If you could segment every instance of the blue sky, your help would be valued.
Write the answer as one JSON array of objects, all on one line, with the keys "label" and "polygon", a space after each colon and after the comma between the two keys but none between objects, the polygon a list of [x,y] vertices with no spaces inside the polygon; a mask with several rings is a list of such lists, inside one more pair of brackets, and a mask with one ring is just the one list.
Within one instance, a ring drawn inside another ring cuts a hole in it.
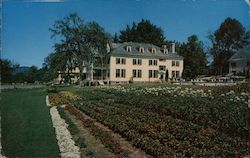
[{"label": "blue sky", "polygon": [[[56,41],[50,38],[51,34],[48,30],[53,25],[55,20],[61,19],[71,13],[75,12],[86,21],[97,21],[108,33],[113,34],[125,28],[127,24],[131,24],[133,21],[138,22],[143,18],[148,19],[153,23],[163,29],[165,37],[170,40],[185,42],[188,36],[194,34],[198,35],[199,39],[206,45],[210,44],[206,37],[209,32],[214,32],[227,17],[235,18],[241,22],[246,29],[250,29],[249,7],[244,0],[66,0],[63,2],[48,2],[51,1],[62,1],[60,0],[32,0],[3,0],[2,14],[3,18],[2,43],[3,50],[1,56],[3,58],[7,58],[23,66],[28,66],[35,65],[41,68],[44,58],[53,51],[53,45]],[[47,2],[40,2],[42,1],[49,1]]]}]

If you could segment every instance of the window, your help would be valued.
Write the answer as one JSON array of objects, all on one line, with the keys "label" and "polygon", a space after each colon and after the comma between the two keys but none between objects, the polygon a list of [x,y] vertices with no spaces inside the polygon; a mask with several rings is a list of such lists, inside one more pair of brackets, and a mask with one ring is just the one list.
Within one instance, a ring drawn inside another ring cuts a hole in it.
[{"label": "window", "polygon": [[152,70],[149,70],[149,78],[152,78]]},{"label": "window", "polygon": [[157,65],[157,60],[149,60],[149,65]]},{"label": "window", "polygon": [[141,47],[139,48],[139,52],[144,53],[144,49],[145,48]]},{"label": "window", "polygon": [[154,60],[154,65],[157,65],[157,60]]},{"label": "window", "polygon": [[234,68],[236,67],[236,62],[232,62],[234,63],[231,63],[231,67]]},{"label": "window", "polygon": [[120,64],[120,58],[116,58],[116,64]]},{"label": "window", "polygon": [[160,65],[159,68],[159,70],[164,71],[165,71],[166,67],[167,66]]},{"label": "window", "polygon": [[126,77],[126,70],[125,69],[121,69],[121,77],[124,78]]},{"label": "window", "polygon": [[121,73],[120,75],[120,69],[116,69],[116,77],[120,77]]},{"label": "window", "polygon": [[142,65],[142,59],[133,59],[133,65]]},{"label": "window", "polygon": [[156,53],[156,49],[154,48],[152,48],[151,50],[151,54],[152,52],[153,54]]},{"label": "window", "polygon": [[116,58],[116,64],[126,64],[126,59],[124,58]]},{"label": "window", "polygon": [[133,59],[133,65],[136,65],[137,64],[137,60],[135,59]]},{"label": "window", "polygon": [[176,74],[175,76],[175,71],[172,71],[172,78],[175,78]]},{"label": "window", "polygon": [[126,49],[127,52],[131,52],[131,46],[127,46]]},{"label": "window", "polygon": [[133,77],[136,77],[136,73],[137,75],[135,68],[133,71]]},{"label": "window", "polygon": [[139,77],[137,78],[141,78],[142,76],[142,70],[138,70],[137,76]]},{"label": "window", "polygon": [[124,58],[122,58],[122,64],[126,64],[126,59]]},{"label": "window", "polygon": [[116,69],[116,77],[119,78],[120,77],[125,78],[126,76],[126,70],[124,69]]},{"label": "window", "polygon": [[142,65],[142,59],[138,59],[138,65]]},{"label": "window", "polygon": [[179,61],[176,61],[176,66],[179,67]]},{"label": "window", "polygon": [[168,54],[168,50],[165,48],[162,50],[163,54]]},{"label": "window", "polygon": [[180,72],[178,71],[176,71],[176,77],[180,77]]},{"label": "window", "polygon": [[154,70],[154,76],[152,77],[157,78],[158,78],[158,70]]},{"label": "window", "polygon": [[133,77],[137,78],[141,78],[142,76],[142,70],[139,70],[133,69]]},{"label": "window", "polygon": [[149,70],[149,78],[158,78],[158,70]]},{"label": "window", "polygon": [[172,61],[172,66],[175,66],[175,61]]},{"label": "window", "polygon": [[172,61],[172,66],[174,66],[179,67],[180,63],[180,61]]},{"label": "window", "polygon": [[162,62],[166,60],[162,58],[160,58],[160,59],[158,60]]},{"label": "window", "polygon": [[149,65],[152,65],[153,61],[151,60],[149,60]]}]

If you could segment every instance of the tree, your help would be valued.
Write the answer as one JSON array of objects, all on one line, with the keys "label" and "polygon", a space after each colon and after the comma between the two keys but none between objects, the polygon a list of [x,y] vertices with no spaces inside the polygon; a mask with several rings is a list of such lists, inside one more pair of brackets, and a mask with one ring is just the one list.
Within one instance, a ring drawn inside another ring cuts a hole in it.
[{"label": "tree", "polygon": [[191,35],[193,36],[188,37],[188,42],[181,45],[179,49],[179,54],[184,57],[184,66],[183,77],[186,78],[192,79],[197,77],[197,76],[202,74],[206,74],[206,67],[207,61],[206,56],[203,45],[198,39],[199,38],[195,35]]},{"label": "tree", "polygon": [[148,20],[146,20],[142,19],[141,22],[140,21],[137,25],[134,21],[131,27],[127,25],[126,29],[121,31],[120,30],[120,34],[119,38],[121,42],[137,42],[150,43],[159,46],[161,46],[165,38],[164,37],[162,29],[153,24]]},{"label": "tree", "polygon": [[[45,80],[50,81],[57,77],[58,76],[58,72],[60,71],[64,74],[62,76],[66,77],[65,78],[65,82],[68,82],[69,78],[69,73],[66,74],[65,71],[68,66],[67,65],[68,61],[70,57],[67,57],[67,55],[66,51],[62,51],[62,46],[57,44],[56,46],[55,44],[55,50],[54,52],[49,54],[44,60],[43,67],[42,69],[45,70],[44,79]],[[68,70],[69,72],[69,69]]]},{"label": "tree", "polygon": [[13,73],[16,67],[18,67],[18,65],[17,64],[13,64],[10,60],[6,59],[0,59],[0,69],[1,79],[1,83],[11,83],[13,80]]},{"label": "tree", "polygon": [[93,79],[93,70],[94,56],[99,57],[101,58],[101,62],[102,68],[101,72],[103,73],[103,69],[104,59],[106,56],[108,52],[107,51],[107,44],[110,43],[111,39],[110,35],[103,30],[105,29],[101,27],[98,23],[94,22],[91,22],[86,25],[86,41],[85,41],[87,46],[86,48],[88,53],[87,56],[88,56],[87,61],[88,64],[87,69],[87,79],[88,81],[92,81]]},{"label": "tree", "polygon": [[116,43],[120,42],[119,41],[119,39],[117,33],[115,33],[113,38],[113,42]]},{"label": "tree", "polygon": [[245,29],[239,21],[235,19],[230,18],[226,18],[224,22],[222,22],[219,28],[214,33],[209,35],[208,37],[211,41],[212,43],[212,47],[210,50],[210,52],[213,57],[213,61],[212,65],[214,68],[214,72],[216,75],[220,74],[220,75],[224,74],[228,72],[228,60],[238,49],[243,47],[247,45],[249,43],[248,38],[249,40],[249,33],[246,32]]},{"label": "tree", "polygon": [[79,76],[80,81],[84,80],[83,79],[83,71],[85,66],[87,66],[87,80],[92,81],[93,79],[93,61],[94,55],[96,55],[105,49],[106,51],[106,46],[109,40],[109,36],[99,24],[95,22],[84,23],[82,19],[76,14],[71,14],[62,20],[56,21],[52,29],[50,29],[53,33],[52,37],[59,36],[62,42],[58,44],[58,49],[62,54],[67,62],[68,68],[67,66],[68,73],[73,65],[74,66],[78,67],[80,71]]}]

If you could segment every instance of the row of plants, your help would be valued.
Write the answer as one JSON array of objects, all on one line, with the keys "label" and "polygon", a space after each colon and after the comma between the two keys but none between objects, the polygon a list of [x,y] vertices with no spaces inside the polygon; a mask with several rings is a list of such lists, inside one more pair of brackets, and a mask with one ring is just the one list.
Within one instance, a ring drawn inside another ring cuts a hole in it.
[{"label": "row of plants", "polygon": [[[155,88],[153,87],[149,90],[144,90],[132,88],[129,88],[133,90],[126,89],[124,92],[124,88],[103,88],[100,90],[108,93],[117,95],[115,102],[126,105],[129,105],[143,108],[160,113],[163,115],[169,115],[175,118],[184,120],[188,120],[194,123],[201,125],[210,126],[228,134],[235,136],[239,136],[246,139],[249,138],[250,126],[250,110],[247,105],[244,104],[244,102],[236,101],[238,102],[231,101],[231,95],[235,95],[231,90],[225,95],[227,96],[222,96],[216,93],[215,94],[210,91],[206,93],[200,90],[196,90],[191,93],[192,89],[190,88],[185,88],[181,90],[183,88],[177,87],[161,87]],[[162,91],[172,91],[162,95],[155,96],[151,94],[157,93],[162,94]],[[240,96],[244,97],[249,98],[248,93],[244,93]],[[146,91],[150,94],[141,94],[142,91]],[[203,97],[207,95],[213,97],[213,99],[209,97]],[[191,95],[193,94],[193,97],[187,97]],[[174,96],[179,93],[178,97]],[[186,94],[183,96],[181,95]]]},{"label": "row of plants", "polygon": [[220,155],[235,156],[235,152],[238,152],[242,154],[246,152],[247,146],[242,145],[239,140],[235,140],[228,137],[224,134],[217,131],[211,128],[207,128],[185,121],[166,116],[158,115],[157,113],[148,111],[147,109],[143,110],[144,109],[129,106],[116,104],[106,104],[102,102],[93,102],[84,100],[78,107],[82,111],[106,125],[114,131],[120,134],[136,146],[142,149],[152,156],[172,155],[176,154],[180,156],[216,156]]},{"label": "row of plants", "polygon": [[55,93],[51,93],[47,96],[49,96],[49,100],[51,105],[57,105],[70,104],[70,102],[79,100],[82,98],[77,95],[71,92],[65,91],[61,91],[63,92]]},{"label": "row of plants", "polygon": [[67,115],[65,112],[64,108],[62,107],[58,107],[58,111],[60,115],[65,121],[68,125],[67,129],[69,130],[72,135],[74,140],[75,140],[76,145],[81,149],[79,150],[84,152],[81,152],[81,157],[98,158],[99,158],[98,154],[88,147],[87,143],[86,142],[84,137],[80,134],[80,130],[79,129],[72,121]]},{"label": "row of plants", "polygon": [[85,118],[79,110],[72,106],[68,105],[66,105],[65,110],[68,110],[72,115],[76,116],[77,119],[81,120],[82,124],[86,127],[91,131],[92,135],[99,139],[107,148],[111,150],[111,152],[115,154],[117,158],[118,157],[124,157],[122,158],[128,157],[128,152],[125,150],[123,148],[119,142],[119,141],[114,138],[111,133],[111,132],[104,129],[96,125],[94,120]]}]

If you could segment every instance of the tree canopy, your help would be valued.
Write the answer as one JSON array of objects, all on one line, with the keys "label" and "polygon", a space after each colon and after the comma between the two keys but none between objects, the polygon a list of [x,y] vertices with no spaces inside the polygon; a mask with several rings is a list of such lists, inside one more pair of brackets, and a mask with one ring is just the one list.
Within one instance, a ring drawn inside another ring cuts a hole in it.
[{"label": "tree canopy", "polygon": [[241,48],[245,46],[249,43],[249,32],[246,32],[245,29],[239,21],[235,19],[230,18],[226,18],[224,22],[222,22],[220,26],[214,33],[209,35],[209,39],[211,40],[212,44],[212,46],[210,52],[213,57],[213,63],[212,63],[214,74],[218,75],[218,74],[222,75],[228,72],[228,59],[240,48]]},{"label": "tree canopy", "polygon": [[183,43],[179,48],[179,54],[184,57],[184,66],[183,77],[186,78],[192,79],[198,77],[196,76],[206,74],[206,70],[207,60],[206,55],[202,42],[199,41],[197,36],[195,35],[191,35],[193,36],[188,37],[188,41],[187,43]]},{"label": "tree canopy", "polygon": [[162,45],[165,38],[163,34],[163,32],[161,28],[153,24],[148,20],[146,20],[142,19],[137,25],[134,21],[131,27],[128,24],[125,30],[120,31],[119,41],[122,42],[133,42],[150,43],[159,46],[161,46]]},{"label": "tree canopy", "polygon": [[[83,81],[83,70],[86,65],[87,71],[87,76],[88,80],[93,80],[93,59],[95,54],[102,53],[102,54],[106,52],[106,44],[110,42],[110,37],[98,23],[94,22],[90,22],[86,23],[76,14],[71,14],[61,20],[56,21],[52,28],[49,29],[52,33],[52,37],[56,36],[60,38],[60,42],[55,44],[55,53],[60,54],[63,58],[61,56],[61,63],[57,63],[60,65],[51,65],[51,66],[56,72],[60,67],[62,72],[67,67],[68,72],[74,67],[78,67],[80,71],[79,75],[79,79]],[[54,57],[48,57],[52,59]],[[52,64],[55,62],[50,62]]]},{"label": "tree canopy", "polygon": [[19,65],[15,64],[9,60],[7,59],[0,59],[0,69],[1,79],[1,83],[11,83],[13,80],[13,73],[16,67],[19,67],[17,66]]}]

